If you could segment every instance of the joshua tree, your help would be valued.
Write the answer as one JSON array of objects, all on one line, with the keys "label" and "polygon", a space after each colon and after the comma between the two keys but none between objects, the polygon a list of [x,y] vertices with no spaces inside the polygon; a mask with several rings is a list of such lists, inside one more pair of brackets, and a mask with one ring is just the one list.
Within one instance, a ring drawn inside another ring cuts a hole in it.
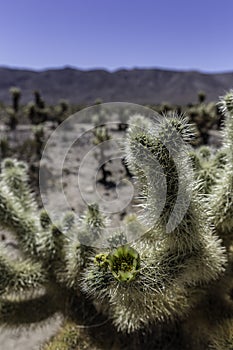
[{"label": "joshua tree", "polygon": [[39,91],[37,90],[35,90],[34,93],[35,102],[36,108],[37,106],[40,110],[42,107],[42,110],[45,106],[44,100],[41,97],[41,95]]},{"label": "joshua tree", "polygon": [[63,113],[67,112],[69,108],[69,104],[67,100],[63,99],[62,98],[59,102],[59,106],[61,111],[61,113]]},{"label": "joshua tree", "polygon": [[19,102],[21,95],[21,89],[16,87],[12,87],[11,89],[10,87],[10,92],[12,96],[12,107],[15,113],[17,113],[19,109]]},{"label": "joshua tree", "polygon": [[198,98],[199,104],[204,103],[204,102],[206,98],[206,93],[203,91],[199,91],[198,94]]},{"label": "joshua tree", "polygon": [[7,110],[8,116],[9,114],[9,119],[7,122],[7,123],[11,130],[15,130],[17,126],[18,122],[18,118],[19,102],[21,95],[21,91],[20,89],[16,87],[12,87],[9,91],[10,91],[12,98],[12,107],[9,107]]},{"label": "joshua tree", "polygon": [[[141,116],[130,118],[126,144],[126,155],[129,168],[137,178],[142,200],[143,226],[137,215],[132,216],[125,232],[117,232],[109,238],[103,234],[108,230],[108,221],[98,209],[98,205],[91,205],[79,220],[70,212],[59,222],[53,224],[45,210],[39,211],[27,184],[27,170],[25,164],[15,160],[5,159],[2,165],[0,188],[0,224],[16,233],[22,256],[20,262],[11,261],[2,252],[0,259],[0,322],[12,327],[38,323],[58,313],[65,315],[62,330],[44,348],[48,350],[93,349],[111,348],[115,338],[115,349],[164,349],[167,344],[159,345],[155,340],[164,328],[181,334],[179,348],[183,350],[182,340],[186,340],[190,349],[206,349],[210,346],[217,350],[232,349],[233,302],[230,295],[232,287],[232,270],[233,194],[233,163],[232,159],[233,139],[233,92],[222,100],[221,105],[226,117],[224,132],[223,156],[212,154],[216,161],[211,161],[211,166],[216,167],[218,174],[204,196],[202,190],[208,180],[205,176],[192,176],[192,163],[195,171],[199,171],[198,163],[200,156],[210,158],[210,150],[199,150],[197,157],[188,157],[190,150],[186,143],[192,136],[192,129],[186,119],[174,115],[162,118],[158,124]],[[149,345],[145,336],[145,329],[156,330]],[[132,236],[141,230],[141,234],[129,242],[128,233]],[[117,336],[114,328],[121,334]],[[219,237],[224,240],[224,246]]]},{"label": "joshua tree", "polygon": [[10,129],[12,131],[16,130],[16,128],[18,124],[18,116],[14,111],[12,108],[7,108],[7,113],[9,118],[6,122],[6,124]]},{"label": "joshua tree", "polygon": [[43,125],[39,124],[40,125],[36,125],[33,129],[34,138],[35,150],[36,154],[39,160],[41,158],[44,142],[45,135],[44,133],[44,129]]},{"label": "joshua tree", "polygon": [[35,104],[32,102],[30,102],[26,107],[26,112],[28,116],[28,118],[32,124],[35,124],[36,116],[36,111]]},{"label": "joshua tree", "polygon": [[48,119],[49,112],[49,108],[45,108],[45,104],[43,100],[42,100],[39,92],[37,91],[34,92],[35,102],[30,102],[27,106],[26,110],[28,115],[29,121],[30,119],[31,123],[36,125],[42,123]]},{"label": "joshua tree", "polygon": [[68,116],[70,107],[68,101],[64,99],[60,99],[58,104],[59,105],[55,106],[55,114],[54,121],[55,121],[59,124]]}]

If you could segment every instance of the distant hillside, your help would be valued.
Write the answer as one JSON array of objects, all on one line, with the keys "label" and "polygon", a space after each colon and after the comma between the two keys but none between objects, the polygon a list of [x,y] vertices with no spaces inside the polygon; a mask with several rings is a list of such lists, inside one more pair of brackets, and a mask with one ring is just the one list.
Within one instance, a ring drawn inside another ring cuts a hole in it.
[{"label": "distant hillside", "polygon": [[223,95],[227,90],[233,87],[233,72],[216,74],[206,74],[195,71],[173,71],[154,69],[145,69],[119,70],[114,72],[110,72],[103,70],[90,70],[86,71],[70,68],[56,69],[52,69],[41,71],[35,71],[5,68],[3,66],[0,70],[0,102],[10,103],[9,88],[16,85],[22,89],[22,102],[25,103],[33,99],[32,93],[35,89],[41,91],[43,97],[47,103],[52,104],[57,103],[59,99],[64,98],[73,103],[83,103],[92,104],[97,98],[101,98],[104,102],[117,101],[124,101],[142,104],[159,103],[166,101],[171,103],[184,104],[197,101],[197,92],[201,90],[206,92],[208,101],[216,101],[219,95]]}]

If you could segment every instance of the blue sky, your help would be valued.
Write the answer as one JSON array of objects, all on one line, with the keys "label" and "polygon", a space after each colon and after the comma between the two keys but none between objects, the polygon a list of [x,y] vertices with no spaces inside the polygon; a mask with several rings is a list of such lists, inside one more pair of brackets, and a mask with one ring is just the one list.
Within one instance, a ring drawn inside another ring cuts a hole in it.
[{"label": "blue sky", "polygon": [[113,70],[120,68],[149,67],[154,67],[170,69],[190,69],[210,72],[233,71],[233,27],[232,22],[233,4],[231,0],[104,0],[0,0],[0,66],[23,67],[38,69],[53,67],[72,66],[83,69],[96,68],[102,68]]}]

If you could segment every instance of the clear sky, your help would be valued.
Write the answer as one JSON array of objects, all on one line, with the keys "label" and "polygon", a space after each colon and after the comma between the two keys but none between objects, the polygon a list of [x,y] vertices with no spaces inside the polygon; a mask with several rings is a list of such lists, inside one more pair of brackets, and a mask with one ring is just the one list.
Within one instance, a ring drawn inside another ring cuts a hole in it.
[{"label": "clear sky", "polygon": [[0,0],[0,66],[23,67],[39,69],[54,67],[72,66],[83,69],[96,68],[103,68],[114,70],[119,68],[152,67],[172,69],[191,69],[211,72],[216,71],[233,71],[233,0],[55,0]]}]

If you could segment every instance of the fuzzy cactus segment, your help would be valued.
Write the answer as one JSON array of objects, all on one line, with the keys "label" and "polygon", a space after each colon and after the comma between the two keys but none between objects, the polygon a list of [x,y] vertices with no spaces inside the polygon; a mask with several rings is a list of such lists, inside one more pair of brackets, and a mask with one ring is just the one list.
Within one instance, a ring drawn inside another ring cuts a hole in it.
[{"label": "fuzzy cactus segment", "polygon": [[227,113],[232,114],[233,112],[233,89],[230,90],[230,91],[225,94],[227,95],[222,96],[220,99],[219,104],[218,102],[221,112],[226,115]]},{"label": "fuzzy cactus segment", "polygon": [[223,141],[222,152],[225,156],[220,157],[220,161],[223,160],[221,168],[222,171],[219,174],[218,178],[209,198],[209,203],[211,210],[212,214],[211,214],[213,222],[218,234],[223,238],[226,245],[229,245],[231,240],[233,229],[233,90],[230,90],[225,96],[221,98],[220,106],[225,116],[224,124],[222,130],[222,137]]},{"label": "fuzzy cactus segment", "polygon": [[170,118],[160,118],[163,120],[148,120],[140,116],[131,117],[129,124],[130,126],[127,137],[126,146],[127,162],[129,167],[136,176],[142,196],[142,206],[144,210],[142,215],[145,223],[149,226],[153,227],[156,222],[160,221],[167,226],[167,230],[170,231],[173,225],[172,221],[180,221],[180,214],[186,211],[185,204],[189,202],[190,192],[190,183],[187,179],[193,177],[191,165],[187,157],[189,147],[186,141],[192,139],[192,128],[188,123],[186,118],[174,115]]}]

